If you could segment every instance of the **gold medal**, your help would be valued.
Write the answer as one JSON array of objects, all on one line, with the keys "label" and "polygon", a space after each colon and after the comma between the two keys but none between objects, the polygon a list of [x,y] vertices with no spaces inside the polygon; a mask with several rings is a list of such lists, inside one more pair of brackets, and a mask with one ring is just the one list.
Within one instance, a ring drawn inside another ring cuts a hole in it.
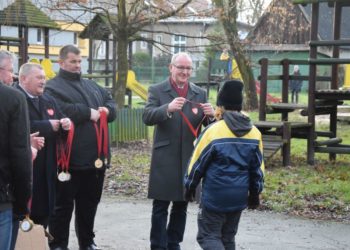
[{"label": "gold medal", "polygon": [[67,180],[67,176],[65,172],[62,172],[58,174],[58,180],[62,182],[68,181]]},{"label": "gold medal", "polygon": [[25,220],[24,218],[20,225],[20,229],[24,232],[28,232],[33,228],[34,224],[32,220],[28,217],[26,215]]},{"label": "gold medal", "polygon": [[102,168],[103,164],[102,160],[101,159],[97,159],[95,162],[95,167],[98,168]]}]

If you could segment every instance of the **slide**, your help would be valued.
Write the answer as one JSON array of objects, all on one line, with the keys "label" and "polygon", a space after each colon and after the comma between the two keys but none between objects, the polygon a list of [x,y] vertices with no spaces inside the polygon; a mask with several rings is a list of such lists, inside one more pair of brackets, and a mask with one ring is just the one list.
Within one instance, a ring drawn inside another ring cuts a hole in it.
[{"label": "slide", "polygon": [[344,83],[343,87],[348,89],[349,87],[350,89],[350,64],[346,64],[345,67],[345,72]]},{"label": "slide", "polygon": [[130,89],[133,93],[134,92],[144,100],[146,101],[147,99],[147,89],[140,84],[136,79],[135,72],[131,70],[128,70],[127,83],[126,87]]}]

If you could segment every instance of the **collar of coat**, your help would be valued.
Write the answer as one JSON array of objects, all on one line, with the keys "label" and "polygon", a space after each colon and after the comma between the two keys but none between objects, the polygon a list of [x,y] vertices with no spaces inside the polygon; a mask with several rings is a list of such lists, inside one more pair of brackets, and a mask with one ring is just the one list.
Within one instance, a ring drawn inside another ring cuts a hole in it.
[{"label": "collar of coat", "polygon": [[81,73],[75,73],[64,70],[61,67],[58,74],[58,75],[62,77],[63,78],[70,80],[80,80],[81,78]]}]

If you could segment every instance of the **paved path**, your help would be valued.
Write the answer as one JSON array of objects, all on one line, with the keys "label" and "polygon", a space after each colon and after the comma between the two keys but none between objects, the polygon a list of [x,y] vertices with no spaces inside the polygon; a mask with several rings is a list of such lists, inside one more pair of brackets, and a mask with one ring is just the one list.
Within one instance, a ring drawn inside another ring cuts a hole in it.
[{"label": "paved path", "polygon": [[[246,210],[242,216],[236,241],[237,245],[236,250],[294,250],[298,249],[307,250],[343,250],[350,249],[350,224],[301,219],[293,217],[272,213]],[[95,224],[96,238],[96,243],[105,250],[140,250],[149,249],[149,237],[151,206],[151,200],[133,201],[121,200],[105,197],[100,204]],[[197,204],[190,204],[188,211],[188,219],[184,241],[182,244],[182,250],[199,250],[200,248],[196,242],[196,237],[197,227],[196,222]],[[73,224],[71,226],[71,233],[70,250],[78,250]]]}]

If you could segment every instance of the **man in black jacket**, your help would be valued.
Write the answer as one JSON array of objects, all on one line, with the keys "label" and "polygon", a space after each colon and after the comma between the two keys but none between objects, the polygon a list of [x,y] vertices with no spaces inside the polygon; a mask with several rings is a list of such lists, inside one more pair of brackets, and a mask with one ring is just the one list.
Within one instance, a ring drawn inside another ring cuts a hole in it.
[{"label": "man in black jacket", "polygon": [[0,50],[0,118],[0,210],[0,249],[8,250],[10,248],[12,236],[12,220],[13,214],[24,215],[28,213],[28,209],[27,204],[31,195],[32,179],[31,151],[30,147],[29,128],[29,123],[27,105],[24,97],[19,91],[4,85],[3,80],[7,85],[11,83],[13,68],[13,58],[12,54],[6,51]]},{"label": "man in black jacket", "polygon": [[[75,226],[80,248],[82,250],[88,250],[99,249],[94,242],[94,234],[93,230],[96,211],[101,197],[106,165],[108,165],[109,159],[109,150],[108,139],[100,141],[100,135],[99,130],[101,126],[108,125],[103,123],[105,117],[108,122],[112,122],[116,116],[116,105],[110,94],[104,89],[91,80],[81,78],[81,59],[80,50],[76,47],[72,45],[66,45],[60,51],[59,60],[60,70],[57,76],[48,82],[46,91],[54,97],[62,110],[73,122],[75,126],[75,132],[71,152],[71,156],[69,164],[69,171],[71,175],[71,180],[63,182],[58,181],[56,188],[56,202],[53,214],[50,220],[49,225],[50,232],[55,239],[50,244],[50,249],[67,249],[69,234],[69,226],[74,205],[75,203]],[[105,152],[104,148],[107,148],[107,152]]]},{"label": "man in black jacket", "polygon": [[49,216],[53,209],[55,190],[55,181],[57,178],[57,168],[56,145],[58,139],[62,137],[66,137],[67,132],[70,128],[71,123],[69,118],[65,118],[58,106],[53,98],[44,92],[46,81],[45,73],[41,65],[33,63],[24,63],[19,70],[19,83],[16,87],[25,94],[27,101],[29,112],[30,125],[31,133],[39,132],[39,135],[45,139],[45,145],[38,153],[36,158],[33,163],[33,193],[30,211],[30,217],[36,224],[40,224],[47,228]]}]

